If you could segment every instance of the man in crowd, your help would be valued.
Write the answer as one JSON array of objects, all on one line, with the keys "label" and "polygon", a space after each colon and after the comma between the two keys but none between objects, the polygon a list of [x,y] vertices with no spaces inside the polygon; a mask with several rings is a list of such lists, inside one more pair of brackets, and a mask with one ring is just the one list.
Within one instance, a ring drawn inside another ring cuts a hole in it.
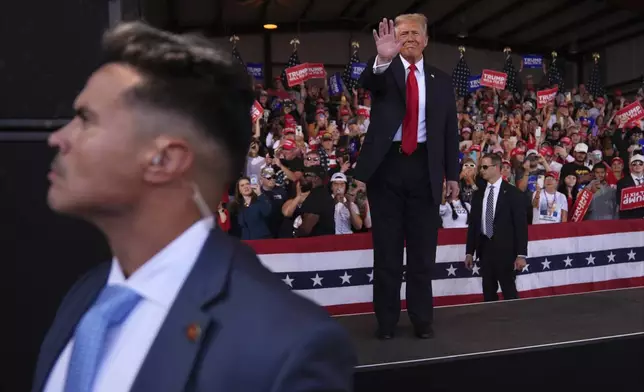
[{"label": "man in crowd", "polygon": [[334,216],[335,206],[334,198],[329,195],[328,188],[324,186],[324,181],[326,177],[326,171],[321,165],[307,167],[304,172],[302,182],[302,192],[310,192],[301,207],[301,223],[296,231],[296,237],[303,237],[329,235],[335,235],[335,230]]},{"label": "man in crowd", "polygon": [[371,211],[374,252],[374,269],[373,302],[378,323],[377,338],[392,339],[400,316],[400,295],[403,267],[403,251],[406,245],[407,264],[406,279],[407,310],[416,336],[423,339],[433,337],[433,302],[431,281],[436,252],[443,178],[447,178],[448,197],[452,199],[458,196],[459,154],[456,107],[451,80],[447,75],[427,63],[422,54],[428,42],[427,19],[423,14],[399,15],[395,21],[383,19],[373,33],[378,55],[370,60],[360,78],[360,85],[373,93],[371,120],[355,170],[355,178],[367,184]]},{"label": "man in crowd", "polygon": [[[628,188],[644,185],[644,155],[633,155],[630,160],[630,174],[623,177],[617,184],[617,198],[619,204],[621,199],[622,191]],[[644,207],[628,210],[619,210],[619,219],[640,219],[644,218]]]},{"label": "man in crowd", "polygon": [[586,184],[591,181],[592,178],[590,170],[586,165],[586,161],[588,152],[588,145],[584,143],[580,143],[574,146],[574,162],[571,162],[564,164],[561,170],[561,177],[564,178],[572,173],[578,177],[578,184]]},{"label": "man in crowd", "polygon": [[498,300],[497,290],[500,285],[504,300],[519,298],[515,283],[516,273],[522,271],[526,264],[528,235],[526,206],[524,197],[517,188],[510,185],[501,179],[501,159],[495,154],[486,154],[481,161],[481,176],[486,182],[486,186],[476,191],[473,199],[467,236],[465,266],[469,269],[473,268],[475,254],[481,262],[481,275],[483,279],[483,293],[485,301],[494,301]]},{"label": "man in crowd", "polygon": [[594,179],[586,186],[593,194],[592,200],[584,218],[586,220],[610,220],[617,219],[617,206],[616,189],[610,186],[606,181],[607,168],[604,163],[600,162],[593,166],[593,171]]},{"label": "man in crowd", "polygon": [[70,123],[50,136],[49,144],[59,150],[52,164],[48,202],[53,211],[83,218],[98,227],[108,240],[114,258],[81,278],[65,298],[40,351],[33,386],[33,392],[152,391],[244,391],[263,390],[286,391],[351,391],[355,359],[345,332],[321,308],[293,293],[260,262],[250,249],[214,227],[212,214],[225,188],[242,171],[252,134],[249,110],[254,99],[246,73],[229,54],[201,38],[169,34],[140,23],[124,23],[106,32],[103,44],[105,62],[90,78],[74,104],[76,115]]}]

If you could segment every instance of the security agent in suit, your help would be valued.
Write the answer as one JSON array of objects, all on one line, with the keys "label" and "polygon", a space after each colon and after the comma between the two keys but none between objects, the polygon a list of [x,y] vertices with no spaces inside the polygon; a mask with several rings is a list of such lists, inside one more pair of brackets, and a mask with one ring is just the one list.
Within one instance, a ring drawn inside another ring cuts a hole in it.
[{"label": "security agent in suit", "polygon": [[495,154],[487,154],[481,159],[480,170],[480,175],[486,183],[475,192],[473,197],[467,236],[465,266],[469,269],[473,268],[475,254],[481,263],[481,274],[483,282],[483,293],[485,301],[498,301],[497,291],[500,284],[504,299],[517,299],[518,295],[515,283],[516,271],[522,271],[526,264],[528,237],[527,213],[524,196],[519,190],[502,179],[501,174],[501,158]]},{"label": "security agent in suit", "polygon": [[422,55],[428,41],[426,17],[421,14],[399,15],[395,21],[384,19],[374,33],[378,55],[370,60],[359,81],[362,87],[370,91],[372,98],[371,120],[354,173],[357,180],[367,183],[373,225],[374,267],[373,299],[378,325],[377,336],[381,339],[392,339],[400,314],[400,293],[403,269],[403,252],[406,244],[407,265],[406,276],[406,295],[408,314],[418,338],[432,337],[433,307],[431,273],[435,260],[438,229],[440,225],[439,208],[442,199],[443,179],[447,178],[447,195],[452,199],[458,196],[457,182],[459,173],[457,116],[451,80],[447,75],[428,64]]},{"label": "security agent in suit", "polygon": [[229,54],[200,39],[169,34],[138,23],[126,23],[109,30],[103,41],[107,61],[92,75],[75,102],[76,116],[69,124],[50,136],[49,143],[59,151],[52,165],[48,203],[55,212],[77,216],[97,225],[107,238],[115,259],[89,272],[75,284],[62,303],[41,348],[32,390],[54,392],[131,391],[135,392],[230,391],[350,391],[355,360],[347,335],[320,307],[289,291],[282,281],[265,268],[251,250],[215,227],[212,214],[225,187],[242,170],[252,131],[248,112],[254,99],[245,70],[238,66]]}]

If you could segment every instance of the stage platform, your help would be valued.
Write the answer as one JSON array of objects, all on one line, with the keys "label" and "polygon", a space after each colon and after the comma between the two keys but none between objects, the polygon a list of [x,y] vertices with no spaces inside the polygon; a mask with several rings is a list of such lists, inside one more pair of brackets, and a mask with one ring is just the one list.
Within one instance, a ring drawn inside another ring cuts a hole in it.
[{"label": "stage platform", "polygon": [[644,287],[579,294],[435,308],[435,339],[421,340],[414,338],[406,312],[402,313],[395,340],[381,341],[375,339],[376,320],[374,314],[365,314],[337,317],[338,321],[350,332],[359,357],[359,364],[356,376],[356,391],[439,391],[462,390],[467,387],[496,387],[495,391],[504,390],[530,390],[534,387],[553,391],[584,387],[586,391],[605,387],[612,391],[644,391]]}]

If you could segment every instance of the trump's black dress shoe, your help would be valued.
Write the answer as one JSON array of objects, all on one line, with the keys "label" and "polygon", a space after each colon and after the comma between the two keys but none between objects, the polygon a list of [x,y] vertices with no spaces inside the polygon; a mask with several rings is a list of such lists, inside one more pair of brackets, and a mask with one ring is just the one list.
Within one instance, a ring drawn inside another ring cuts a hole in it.
[{"label": "trump's black dress shoe", "polygon": [[429,327],[414,327],[414,333],[417,338],[422,339],[430,339],[434,337],[434,332],[432,326],[427,326]]},{"label": "trump's black dress shoe", "polygon": [[394,334],[393,331],[385,330],[378,329],[376,333],[376,337],[380,340],[390,340],[394,338]]}]

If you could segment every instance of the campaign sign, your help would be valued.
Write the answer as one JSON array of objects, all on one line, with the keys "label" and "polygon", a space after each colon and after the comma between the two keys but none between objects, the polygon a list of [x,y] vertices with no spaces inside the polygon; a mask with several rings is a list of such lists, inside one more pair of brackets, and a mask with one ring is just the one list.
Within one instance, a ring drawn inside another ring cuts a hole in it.
[{"label": "campaign sign", "polygon": [[568,220],[574,222],[578,222],[582,221],[588,210],[593,197],[593,193],[588,189],[584,188],[579,193],[573,208],[573,212],[572,217]]},{"label": "campaign sign", "polygon": [[247,63],[247,67],[248,73],[254,77],[256,79],[263,79],[263,64],[261,63]]},{"label": "campaign sign", "polygon": [[523,57],[523,67],[526,68],[541,68],[543,64],[543,58],[542,56],[534,55],[527,55]]},{"label": "campaign sign", "polygon": [[264,110],[260,103],[257,101],[255,101],[251,108],[251,112],[250,110],[252,122],[255,123],[263,114]]},{"label": "campaign sign", "polygon": [[367,63],[352,63],[351,74],[351,78],[357,80],[366,67]]},{"label": "campaign sign", "polygon": [[482,86],[493,88],[500,90],[503,90],[505,87],[507,79],[507,74],[505,73],[486,69],[482,72],[480,84]]},{"label": "campaign sign", "polygon": [[480,81],[481,83],[481,75],[475,75],[469,77],[468,86],[468,92],[472,93],[476,91],[481,88]]},{"label": "campaign sign", "polygon": [[537,92],[537,108],[542,108],[546,106],[550,103],[555,101],[555,98],[558,92],[558,86],[549,89],[541,90]]},{"label": "campaign sign", "polygon": [[622,189],[620,197],[620,210],[625,211],[644,207],[644,184],[639,186],[630,187]]},{"label": "campaign sign", "polygon": [[298,85],[310,79],[321,78],[325,78],[325,72],[324,65],[319,63],[304,63],[302,64],[288,68],[285,70],[287,81],[288,86],[291,87]]},{"label": "campaign sign", "polygon": [[630,122],[635,122],[643,118],[644,118],[644,109],[641,105],[639,101],[635,101],[617,112],[616,114],[616,118],[620,127],[622,127],[626,124]]},{"label": "campaign sign", "polygon": [[343,90],[340,73],[334,73],[329,79],[329,88],[331,95],[337,95],[342,94]]}]

